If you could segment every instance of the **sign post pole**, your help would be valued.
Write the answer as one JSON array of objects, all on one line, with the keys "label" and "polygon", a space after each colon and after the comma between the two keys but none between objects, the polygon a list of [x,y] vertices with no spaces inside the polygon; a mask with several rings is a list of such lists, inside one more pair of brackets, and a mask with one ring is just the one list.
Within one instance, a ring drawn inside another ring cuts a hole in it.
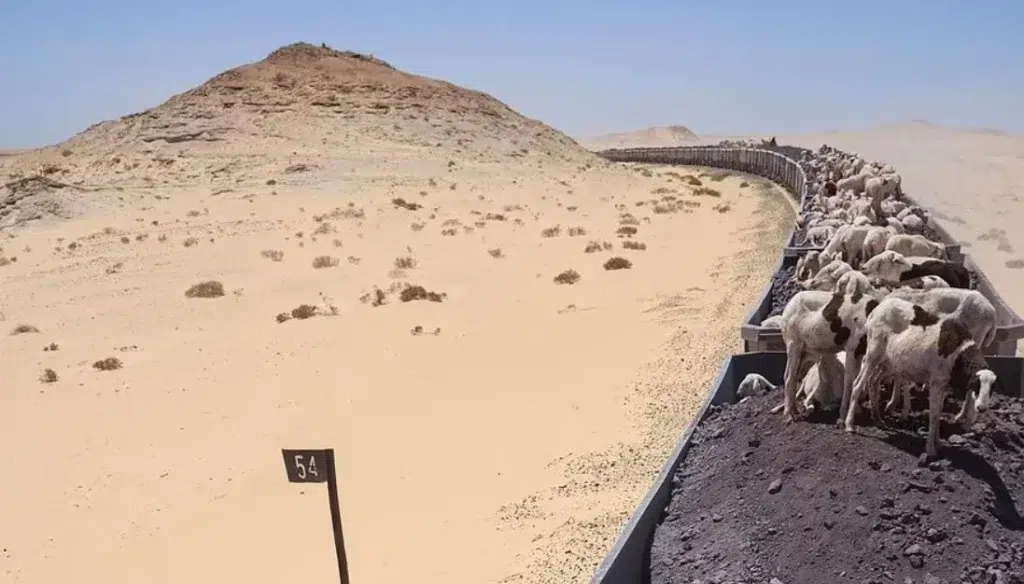
[{"label": "sign post pole", "polygon": [[340,581],[341,584],[349,584],[349,578],[342,526],[336,474],[334,454],[333,449],[309,450],[311,449],[297,450],[282,449],[288,480],[293,483],[317,483],[326,482],[328,487],[328,495],[334,541]]}]

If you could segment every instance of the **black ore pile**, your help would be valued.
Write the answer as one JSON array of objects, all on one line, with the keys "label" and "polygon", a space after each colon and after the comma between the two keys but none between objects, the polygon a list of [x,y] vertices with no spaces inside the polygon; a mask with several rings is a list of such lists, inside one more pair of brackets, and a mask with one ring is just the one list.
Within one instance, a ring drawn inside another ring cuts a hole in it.
[{"label": "black ore pile", "polygon": [[787,303],[802,289],[794,280],[796,269],[795,265],[791,266],[785,267],[775,273],[772,278],[771,289],[771,310],[764,318],[782,314]]},{"label": "black ore pile", "polygon": [[[767,412],[782,400],[781,391],[776,390],[713,411],[697,429],[691,451],[673,479],[673,496],[655,533],[649,557],[651,584],[701,583],[764,584],[775,578],[783,584],[939,584],[1024,584],[1024,409],[1020,400],[998,396],[970,432],[944,422],[940,460],[925,464],[922,458],[927,417],[923,412],[903,421],[886,417],[893,428],[887,432],[871,426],[869,415],[862,416],[856,434],[848,434],[834,425],[835,414],[785,425],[781,415]],[[960,404],[951,400],[946,409],[954,413]],[[915,402],[915,411],[923,411],[924,404]]]}]

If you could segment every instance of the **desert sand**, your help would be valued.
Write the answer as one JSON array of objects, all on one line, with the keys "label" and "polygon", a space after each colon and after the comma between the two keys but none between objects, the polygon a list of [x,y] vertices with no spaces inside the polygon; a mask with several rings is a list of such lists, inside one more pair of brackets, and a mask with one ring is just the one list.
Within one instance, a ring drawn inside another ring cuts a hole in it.
[{"label": "desert sand", "polygon": [[[91,127],[62,144],[0,158],[0,372],[0,430],[9,477],[0,484],[0,570],[4,582],[329,582],[336,577],[325,487],[287,483],[279,449],[334,447],[352,582],[382,583],[585,582],[650,484],[726,356],[740,349],[738,326],[770,275],[793,218],[792,204],[778,188],[755,179],[702,169],[612,165],[541,122],[525,118],[487,94],[408,74],[370,57],[299,44],[223,74],[150,110]],[[629,261],[629,269],[604,269],[616,256]],[[683,180],[697,175],[703,191]]]}]

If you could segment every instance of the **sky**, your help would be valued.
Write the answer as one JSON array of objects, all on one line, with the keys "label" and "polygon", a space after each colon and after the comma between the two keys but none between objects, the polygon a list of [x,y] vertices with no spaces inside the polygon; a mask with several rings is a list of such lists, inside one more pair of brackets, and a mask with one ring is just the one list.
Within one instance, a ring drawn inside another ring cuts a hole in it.
[{"label": "sky", "polygon": [[488,92],[519,111],[578,138],[671,124],[685,125],[702,135],[775,135],[863,128],[920,118],[944,125],[1024,131],[1024,2],[1009,0],[903,0],[843,2],[780,0],[654,0],[626,2],[607,0],[521,0],[499,3],[481,1],[343,0],[186,0],[141,2],[124,0],[11,0],[0,3],[0,148],[35,147],[59,142],[95,123],[153,107],[233,66],[260,60],[279,46],[302,41],[376,55],[398,68]]}]

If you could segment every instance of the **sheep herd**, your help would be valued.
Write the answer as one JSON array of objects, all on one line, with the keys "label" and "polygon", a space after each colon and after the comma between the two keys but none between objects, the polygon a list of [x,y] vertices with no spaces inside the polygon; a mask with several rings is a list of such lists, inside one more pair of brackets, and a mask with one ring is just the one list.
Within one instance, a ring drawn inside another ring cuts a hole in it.
[{"label": "sheep herd", "polygon": [[804,156],[801,163],[808,175],[817,178],[808,190],[796,225],[804,231],[806,243],[823,249],[810,250],[798,259],[793,279],[798,292],[787,301],[782,312],[761,322],[762,327],[781,329],[787,357],[784,379],[784,403],[779,407],[788,423],[799,419],[806,410],[839,408],[839,421],[849,433],[855,430],[854,416],[865,393],[874,424],[885,427],[880,404],[882,384],[891,384],[893,391],[885,409],[891,412],[901,405],[900,416],[909,415],[911,389],[917,386],[927,388],[929,421],[926,449],[928,457],[937,457],[939,419],[948,390],[964,403],[954,422],[969,428],[987,407],[996,376],[988,367],[981,349],[994,342],[997,323],[994,305],[974,287],[973,275],[937,239],[928,222],[928,212],[903,198],[902,178],[893,167],[824,146],[813,156]]}]

